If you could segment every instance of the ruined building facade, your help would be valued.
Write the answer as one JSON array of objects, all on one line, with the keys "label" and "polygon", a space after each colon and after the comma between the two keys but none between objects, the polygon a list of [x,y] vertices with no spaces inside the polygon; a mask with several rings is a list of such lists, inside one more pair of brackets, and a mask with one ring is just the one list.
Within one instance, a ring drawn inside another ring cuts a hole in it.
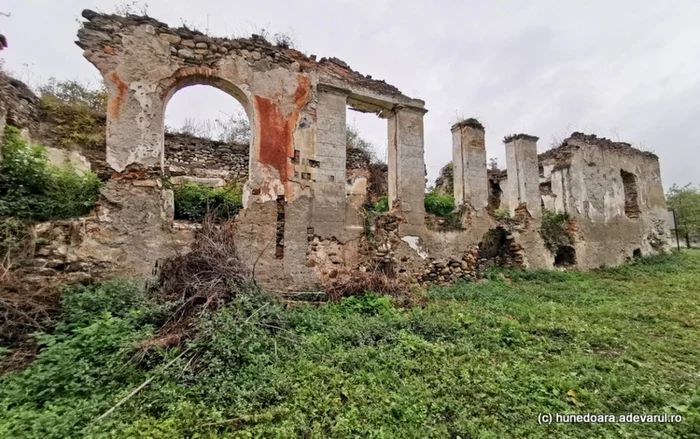
[{"label": "ruined building facade", "polygon": [[[277,291],[311,290],[344,272],[378,269],[421,282],[448,281],[470,276],[476,266],[495,256],[522,267],[554,267],[558,252],[575,253],[564,257],[568,265],[584,269],[621,263],[636,254],[648,254],[663,250],[665,206],[657,158],[624,145],[575,134],[561,147],[537,157],[535,136],[519,135],[506,138],[507,174],[496,177],[487,173],[484,128],[472,119],[453,126],[454,193],[458,206],[459,226],[450,231],[434,227],[424,211],[425,178],[423,117],[426,112],[424,101],[403,95],[396,87],[354,71],[341,60],[310,57],[297,51],[271,45],[262,38],[240,39],[213,38],[185,28],[174,29],[150,17],[105,15],[86,10],[77,43],[102,75],[108,88],[105,165],[110,173],[95,213],[66,226],[63,258],[112,273],[149,274],[156,260],[187,249],[193,238],[193,228],[173,221],[173,192],[162,181],[176,177],[219,178],[177,164],[191,148],[181,139],[169,139],[174,148],[166,150],[164,112],[170,98],[181,88],[197,84],[214,86],[236,98],[243,106],[251,123],[251,139],[248,151],[213,145],[240,174],[241,163],[247,160],[242,209],[234,222],[239,250],[259,284]],[[370,178],[366,169],[350,166],[346,142],[346,108],[373,113],[387,121],[389,213],[372,219],[364,210]],[[540,233],[543,208],[568,214],[566,249],[548,248]]]}]

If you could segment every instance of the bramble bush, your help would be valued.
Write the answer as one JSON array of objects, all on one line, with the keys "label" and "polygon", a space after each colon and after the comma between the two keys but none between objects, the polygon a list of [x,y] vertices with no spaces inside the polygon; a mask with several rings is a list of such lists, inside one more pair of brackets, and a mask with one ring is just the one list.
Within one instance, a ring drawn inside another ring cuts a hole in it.
[{"label": "bramble bush", "polygon": [[174,187],[175,213],[175,219],[180,219],[201,222],[209,212],[213,215],[213,219],[217,221],[225,221],[234,218],[235,216],[242,207],[242,193],[240,187],[234,184],[221,188],[214,188],[205,185],[201,185],[191,182],[188,182]]},{"label": "bramble bush", "polygon": [[59,168],[49,163],[45,149],[40,145],[31,146],[22,140],[16,127],[7,126],[4,133],[3,148],[3,159],[0,165],[0,218],[14,217],[23,220],[43,221],[81,216],[89,213],[99,198],[101,183],[93,172],[79,172],[69,167]]}]

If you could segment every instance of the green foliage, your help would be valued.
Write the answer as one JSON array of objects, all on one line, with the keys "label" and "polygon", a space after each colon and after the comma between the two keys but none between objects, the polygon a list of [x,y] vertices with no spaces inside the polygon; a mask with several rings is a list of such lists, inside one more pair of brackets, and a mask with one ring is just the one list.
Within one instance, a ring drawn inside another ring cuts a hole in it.
[{"label": "green foliage", "polygon": [[449,194],[441,194],[433,188],[429,192],[425,194],[424,200],[424,204],[426,212],[440,217],[446,217],[454,211],[455,207],[455,201],[453,195]]},{"label": "green foliage", "polygon": [[360,314],[373,315],[385,314],[393,311],[390,297],[376,294],[371,292],[368,292],[361,296],[353,296],[345,298],[340,302],[339,309],[345,312],[360,313]]},{"label": "green foliage", "polygon": [[96,88],[76,80],[64,80],[60,81],[52,77],[47,83],[39,87],[39,91],[43,98],[50,97],[63,103],[81,106],[90,110],[95,113],[104,114],[106,110],[107,102],[107,93],[104,85]]},{"label": "green foliage", "polygon": [[[455,207],[454,196],[447,194],[443,194],[434,189],[425,194],[424,203],[426,212],[440,217],[444,220],[440,229],[450,230],[462,228],[461,219],[459,212],[455,212]],[[379,201],[374,204],[370,210],[376,213],[383,213],[389,211],[388,196],[384,195]]]},{"label": "green foliage", "polygon": [[86,215],[94,206],[98,199],[101,183],[95,174],[90,172],[77,172],[70,168],[58,168],[48,163],[45,149],[40,146],[30,146],[22,140],[16,128],[7,126],[5,130],[2,150],[3,158],[0,169],[0,217],[15,217],[20,219],[42,221]]},{"label": "green foliage", "polygon": [[[383,438],[506,437],[649,437],[662,438],[695,437],[700,427],[700,388],[697,377],[700,366],[700,313],[695,286],[700,282],[700,252],[688,251],[637,260],[632,264],[594,272],[494,270],[490,280],[432,288],[426,308],[394,309],[386,298],[373,294],[348,298],[334,305],[285,308],[272,298],[253,290],[239,292],[227,308],[205,314],[198,324],[198,337],[186,345],[188,351],[167,370],[164,366],[184,352],[181,348],[152,352],[140,363],[133,358],[139,343],[154,330],[146,318],[155,303],[135,285],[111,282],[67,292],[63,321],[52,335],[39,335],[43,349],[27,370],[0,376],[0,437],[24,438],[283,437]],[[538,425],[537,413],[681,414],[681,424],[622,423]],[[153,381],[102,421],[95,420],[150,377]]]},{"label": "green foliage", "polygon": [[542,214],[542,223],[540,232],[545,244],[550,250],[554,251],[560,246],[571,245],[572,240],[568,228],[568,222],[569,218],[566,213],[556,213],[547,209],[543,209]]},{"label": "green foliage", "polygon": [[685,236],[687,234],[694,237],[700,236],[700,187],[693,187],[689,184],[680,188],[675,183],[669,190],[666,196],[667,205],[675,211],[677,227],[679,235]]},{"label": "green foliage", "polygon": [[64,323],[77,324],[88,324],[100,316],[107,314],[116,317],[124,317],[135,309],[144,309],[148,303],[148,299],[144,289],[136,283],[125,279],[112,279],[102,283],[86,286],[76,286],[66,289],[61,298]]},{"label": "green foliage", "polygon": [[494,216],[498,219],[507,219],[511,218],[510,211],[509,209],[496,209],[494,212]]},{"label": "green foliage", "polygon": [[234,217],[242,207],[242,193],[240,188],[236,185],[232,185],[222,188],[215,188],[190,182],[174,187],[175,211],[175,218],[188,220],[197,222],[201,222],[208,212],[212,213],[216,221],[225,221]]},{"label": "green foliage", "polygon": [[61,143],[66,146],[77,145],[91,149],[104,148],[105,133],[107,93],[104,87],[94,88],[75,80],[67,80],[61,81],[51,78],[48,83],[40,87],[42,106],[47,115],[56,125],[55,129],[60,138]]},{"label": "green foliage", "polygon": [[380,213],[389,212],[388,196],[389,195],[384,195],[373,205],[372,210],[375,212]]}]

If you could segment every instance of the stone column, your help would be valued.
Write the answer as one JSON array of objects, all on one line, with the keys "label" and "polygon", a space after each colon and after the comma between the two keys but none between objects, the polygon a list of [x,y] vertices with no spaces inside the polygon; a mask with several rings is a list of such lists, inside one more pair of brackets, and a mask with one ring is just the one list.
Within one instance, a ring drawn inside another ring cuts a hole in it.
[{"label": "stone column", "polygon": [[388,118],[389,149],[388,153],[389,201],[390,208],[396,208],[406,219],[409,226],[423,226],[425,213],[424,206],[425,185],[424,138],[423,117],[427,110],[421,108],[397,106]]},{"label": "stone column", "polygon": [[[314,154],[311,163],[301,155],[302,166],[308,166],[308,173],[314,181],[313,185],[314,189],[313,218],[315,233],[322,236],[336,234],[343,229],[345,220],[346,186],[345,178],[346,170],[346,119],[348,90],[326,85],[320,84],[318,90],[316,137],[316,144]],[[300,174],[303,180],[304,176]]]},{"label": "stone column", "polygon": [[466,204],[476,211],[486,208],[488,204],[488,182],[486,164],[485,133],[483,126],[476,119],[468,119],[454,125],[452,129],[453,162],[454,170],[454,193],[455,201],[458,206]]},{"label": "stone column", "polygon": [[508,176],[506,190],[511,215],[515,216],[515,209],[524,204],[533,218],[540,218],[542,213],[541,206],[541,199],[539,191],[539,175],[537,153],[537,137],[524,134],[518,134],[505,138],[507,168]]}]

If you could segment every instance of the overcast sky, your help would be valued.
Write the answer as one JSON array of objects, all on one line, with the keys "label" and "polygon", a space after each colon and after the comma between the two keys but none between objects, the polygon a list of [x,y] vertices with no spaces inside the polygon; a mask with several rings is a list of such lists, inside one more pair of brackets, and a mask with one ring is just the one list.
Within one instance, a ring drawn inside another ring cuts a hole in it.
[{"label": "overcast sky", "polygon": [[[539,151],[549,149],[554,139],[561,139],[573,131],[581,131],[631,143],[660,156],[664,187],[700,181],[700,0],[519,1],[305,0],[287,1],[149,0],[148,14],[175,27],[185,23],[216,36],[247,35],[262,27],[274,32],[292,33],[298,49],[308,54],[339,57],[354,69],[397,86],[406,95],[426,100],[425,136],[426,162],[431,182],[443,164],[451,160],[451,123],[461,117],[477,117],[486,127],[488,155],[505,164],[503,136],[520,132],[540,136]],[[81,10],[87,8],[111,12],[121,2],[94,0],[3,0],[0,12],[11,13],[9,18],[0,16],[0,31],[9,39],[9,48],[0,53],[8,70],[34,85],[52,77],[98,80],[97,70],[82,57],[82,51],[74,44]],[[186,116],[204,119],[234,111],[239,104],[219,90],[198,87],[179,91],[168,106],[167,123],[175,126]],[[386,122],[372,116],[349,113],[348,121],[357,125],[363,136],[375,144],[383,157],[386,146]]]}]

